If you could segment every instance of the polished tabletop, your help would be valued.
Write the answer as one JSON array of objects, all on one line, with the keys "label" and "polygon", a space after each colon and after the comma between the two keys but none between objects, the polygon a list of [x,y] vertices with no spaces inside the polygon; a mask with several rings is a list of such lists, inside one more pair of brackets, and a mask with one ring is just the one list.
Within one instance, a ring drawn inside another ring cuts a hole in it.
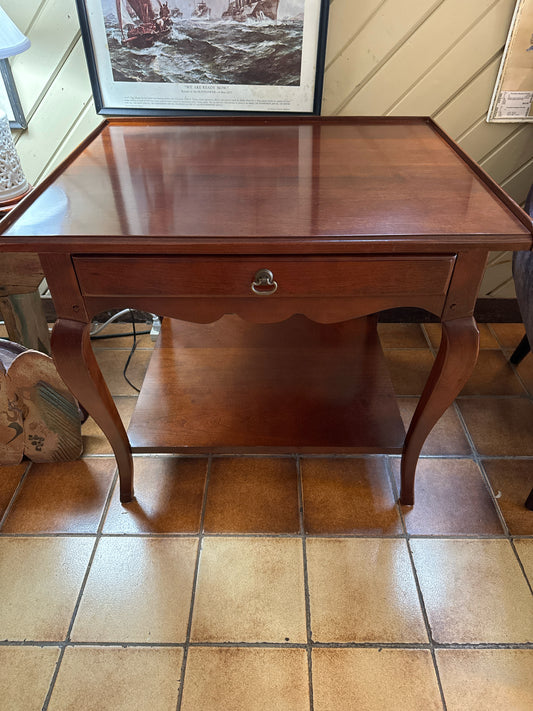
[{"label": "polished tabletop", "polygon": [[[24,214],[7,230],[4,238],[17,243],[17,238],[36,234],[34,248],[47,251],[51,236],[56,246],[75,237],[92,237],[96,246],[108,238],[164,242],[182,240],[190,244],[207,239],[227,241],[246,240],[248,249],[256,244],[302,237],[311,242],[365,240],[375,249],[393,237],[400,249],[436,239],[448,247],[458,242],[466,246],[498,244],[500,248],[527,248],[532,236],[520,217],[502,206],[502,198],[429,119],[406,119],[322,118],[292,119],[195,120],[147,121],[110,120],[103,125],[89,144],[54,177]],[[55,211],[55,219],[31,231],[27,225],[38,222],[41,214]]]}]

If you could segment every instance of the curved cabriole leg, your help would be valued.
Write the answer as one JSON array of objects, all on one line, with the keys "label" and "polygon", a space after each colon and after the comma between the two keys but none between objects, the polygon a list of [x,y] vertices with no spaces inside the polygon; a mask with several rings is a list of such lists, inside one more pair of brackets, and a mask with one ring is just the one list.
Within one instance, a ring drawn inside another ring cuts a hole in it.
[{"label": "curved cabriole leg", "polygon": [[58,373],[77,399],[101,428],[111,445],[117,461],[120,481],[120,500],[124,503],[131,501],[133,497],[133,460],[129,440],[115,405],[98,365],[90,344],[90,324],[59,318],[54,327],[51,340],[53,357]]},{"label": "curved cabriole leg", "polygon": [[429,433],[440,418],[458,395],[471,374],[477,359],[479,347],[479,334],[474,317],[466,317],[442,323],[442,336],[440,349],[421,397],[412,419],[403,448],[401,468],[401,487],[400,502],[405,505],[414,505],[414,486],[415,472],[420,452]]}]

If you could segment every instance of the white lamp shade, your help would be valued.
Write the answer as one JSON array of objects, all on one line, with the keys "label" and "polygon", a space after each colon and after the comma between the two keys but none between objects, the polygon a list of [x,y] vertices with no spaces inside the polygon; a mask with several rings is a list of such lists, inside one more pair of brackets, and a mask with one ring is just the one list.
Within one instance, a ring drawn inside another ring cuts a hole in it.
[{"label": "white lamp shade", "polygon": [[0,59],[6,58],[21,53],[30,47],[30,41],[16,26],[8,16],[4,10],[0,7]]}]

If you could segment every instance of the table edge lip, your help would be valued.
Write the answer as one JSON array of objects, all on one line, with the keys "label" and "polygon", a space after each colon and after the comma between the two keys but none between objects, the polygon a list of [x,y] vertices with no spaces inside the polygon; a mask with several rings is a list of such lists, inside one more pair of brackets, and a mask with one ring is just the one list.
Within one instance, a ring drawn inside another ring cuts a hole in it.
[{"label": "table edge lip", "polygon": [[[291,116],[273,116],[232,117],[228,116],[180,117],[107,117],[39,184],[32,189],[7,215],[0,219],[0,244],[5,241],[13,247],[29,240],[43,251],[57,251],[56,245],[63,245],[78,238],[96,240],[108,243],[110,239],[131,241],[136,239],[157,240],[154,236],[149,237],[124,235],[113,236],[97,235],[54,235],[53,248],[44,247],[38,244],[39,237],[31,236],[12,238],[3,235],[9,229],[35,200],[52,185],[87,147],[107,129],[114,126],[153,125],[205,125],[209,126],[224,125],[276,125],[375,125],[379,124],[406,125],[426,125],[448,145],[451,149],[525,229],[512,234],[530,238],[529,245],[520,243],[520,247],[505,244],[501,249],[533,249],[533,220],[474,159],[460,147],[452,137],[429,116]],[[365,235],[336,236],[338,240],[362,240],[371,239],[375,245],[380,238],[398,241],[414,240],[449,239],[460,235],[416,235],[369,236]],[[503,235],[472,235],[472,237],[483,236],[492,249],[498,249],[498,238]],[[307,237],[315,242],[328,241],[331,236],[321,235],[316,237]],[[170,241],[191,240],[192,236],[161,238]],[[232,241],[222,236],[217,236],[204,239],[225,239],[229,249]],[[275,239],[293,239],[292,235],[284,237],[278,235]],[[195,237],[194,241],[199,242],[201,238]],[[456,244],[463,244],[460,239]],[[7,251],[0,246],[0,251]]]},{"label": "table edge lip", "polygon": [[72,255],[80,254],[131,255],[145,256],[165,254],[205,256],[209,254],[222,256],[257,255],[263,254],[328,256],[333,255],[352,255],[378,253],[397,255],[428,253],[438,253],[447,254],[468,251],[516,251],[533,249],[533,234],[524,231],[516,234],[494,235],[396,235],[386,236],[358,235],[334,237],[289,237],[261,238],[209,237],[180,238],[176,237],[146,237],[142,235],[111,237],[88,235],[66,236],[28,236],[0,237],[0,253],[19,252],[31,252],[39,254],[56,253]]}]

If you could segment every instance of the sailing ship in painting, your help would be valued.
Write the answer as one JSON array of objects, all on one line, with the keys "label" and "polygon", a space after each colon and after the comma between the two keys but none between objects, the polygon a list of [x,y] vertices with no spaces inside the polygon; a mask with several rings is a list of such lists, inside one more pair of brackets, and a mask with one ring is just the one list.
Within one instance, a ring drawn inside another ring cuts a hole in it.
[{"label": "sailing ship in painting", "polygon": [[194,85],[259,85],[296,86],[300,84],[305,0],[101,0],[113,79],[118,82],[166,83]]},{"label": "sailing ship in painting", "polygon": [[[139,48],[151,47],[157,41],[163,39],[170,34],[175,20],[183,17],[183,13],[178,6],[169,7],[168,0],[116,0],[116,11],[124,45]],[[220,16],[222,20],[242,22],[251,21],[276,21],[278,12],[279,0],[228,0],[227,6]],[[211,20],[212,7],[204,0],[199,0],[194,2],[194,7],[190,15],[190,20]]]},{"label": "sailing ship in painting", "polygon": [[228,18],[237,21],[245,21],[249,19],[260,20],[268,19],[273,20],[277,19],[279,0],[230,0],[228,7],[222,14],[222,18]]},{"label": "sailing ship in painting", "polygon": [[[150,0],[116,0],[116,8],[123,45],[139,48],[149,47],[170,34],[173,24],[167,0],[157,0],[158,9],[154,9],[154,3]],[[126,17],[128,21],[124,23]]]},{"label": "sailing ship in painting", "polygon": [[192,18],[205,19],[209,20],[211,17],[211,9],[204,0],[200,0],[200,2],[197,2],[193,11],[191,15]]}]

